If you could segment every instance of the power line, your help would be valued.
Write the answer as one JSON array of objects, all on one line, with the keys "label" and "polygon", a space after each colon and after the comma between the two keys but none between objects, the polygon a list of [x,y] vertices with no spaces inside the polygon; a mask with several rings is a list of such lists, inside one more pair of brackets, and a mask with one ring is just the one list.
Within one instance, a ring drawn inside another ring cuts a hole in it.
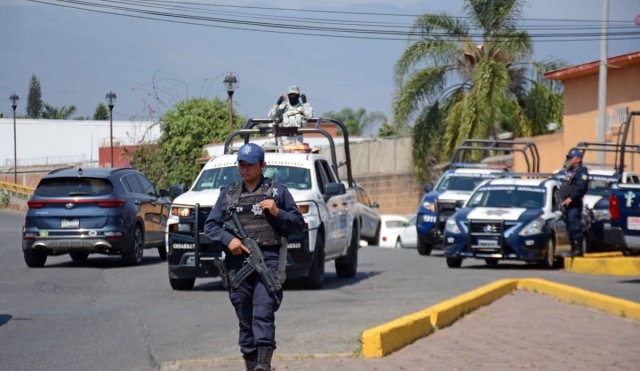
[{"label": "power line", "polygon": [[[100,13],[152,20],[212,27],[282,34],[360,39],[397,40],[407,41],[407,37],[415,35],[407,31],[396,31],[373,29],[328,27],[322,26],[303,26],[291,24],[261,22],[222,18],[217,18],[186,14],[168,13],[145,9],[140,9],[115,5],[113,4],[124,4],[128,5],[131,3],[114,0],[104,0],[99,4],[78,0],[48,0],[56,3],[47,2],[40,0],[27,0],[34,2]],[[600,33],[570,33],[529,34],[529,38],[544,39],[539,41],[569,42],[598,40],[602,37]],[[640,32],[623,31],[625,32],[609,32],[609,38],[613,40],[624,40],[640,36]],[[457,36],[454,34],[446,33],[430,33],[429,36],[457,40]],[[350,35],[339,35],[320,33],[298,32],[301,31],[328,32],[342,33]],[[490,35],[494,39],[511,38],[511,35]],[[268,29],[261,29],[241,27],[235,25],[259,27],[263,27]],[[199,21],[216,23],[215,25],[192,22]],[[120,11],[142,15],[123,14],[113,11]],[[470,33],[469,37],[481,37],[481,34],[474,35]],[[296,31],[277,31],[273,29],[284,29]],[[157,18],[154,17],[176,18],[181,20]],[[88,7],[107,9],[108,10],[100,10],[85,7]],[[235,26],[224,26],[219,24],[232,24]],[[352,34],[363,34],[368,36],[356,36]],[[558,40],[548,40],[556,37]],[[137,0],[143,2],[148,0]],[[401,38],[396,36],[405,36]]]}]

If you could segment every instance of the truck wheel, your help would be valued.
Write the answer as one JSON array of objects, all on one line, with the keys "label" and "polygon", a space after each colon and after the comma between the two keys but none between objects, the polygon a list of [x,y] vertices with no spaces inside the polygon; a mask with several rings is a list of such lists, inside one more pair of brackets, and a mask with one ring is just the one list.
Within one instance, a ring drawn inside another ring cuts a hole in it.
[{"label": "truck wheel", "polygon": [[24,251],[23,253],[25,262],[28,267],[33,268],[40,268],[44,266],[47,260],[47,256],[44,252],[36,251]]},{"label": "truck wheel", "polygon": [[87,260],[89,255],[88,253],[77,252],[73,252],[68,254],[70,255],[70,256],[73,261],[83,261]]},{"label": "truck wheel", "polygon": [[126,265],[138,265],[142,262],[143,258],[144,242],[144,235],[141,226],[137,223],[131,240],[132,250],[128,252],[122,252],[122,259]]},{"label": "truck wheel", "polygon": [[547,251],[545,255],[545,259],[539,263],[542,267],[546,269],[550,269],[554,268],[555,264],[555,252],[556,248],[555,243],[555,238],[556,237],[552,236],[548,239],[547,244]]},{"label": "truck wheel", "polygon": [[323,231],[319,229],[317,235],[313,258],[309,272],[308,276],[305,280],[305,286],[309,289],[317,290],[322,288],[324,280],[325,270],[324,236]]},{"label": "truck wheel", "polygon": [[430,255],[432,251],[433,247],[433,245],[429,245],[424,242],[419,240],[418,243],[417,248],[419,255],[426,256]]},{"label": "truck wheel", "polygon": [[376,233],[374,237],[368,241],[367,242],[371,245],[379,246],[380,238],[380,234],[381,226],[379,222],[378,225],[376,229]]},{"label": "truck wheel", "polygon": [[350,244],[348,248],[348,252],[346,256],[339,258],[335,260],[335,266],[338,277],[343,278],[351,278],[355,276],[357,272],[358,257],[359,243],[359,230],[357,225],[354,225]]},{"label": "truck wheel", "polygon": [[162,247],[158,247],[158,251],[160,259],[162,260],[166,260],[167,256],[167,252],[165,246],[160,246]]},{"label": "truck wheel", "polygon": [[460,268],[462,264],[463,259],[460,258],[446,257],[446,262],[448,267],[451,268]]},{"label": "truck wheel", "polygon": [[195,278],[185,279],[181,279],[173,278],[169,277],[169,281],[171,286],[173,290],[182,291],[187,291],[193,289],[195,282]]}]

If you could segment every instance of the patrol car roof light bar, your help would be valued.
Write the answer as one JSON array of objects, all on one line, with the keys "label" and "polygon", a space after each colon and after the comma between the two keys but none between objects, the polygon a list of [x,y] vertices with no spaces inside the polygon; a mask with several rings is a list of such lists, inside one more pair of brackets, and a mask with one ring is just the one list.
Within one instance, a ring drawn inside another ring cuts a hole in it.
[{"label": "patrol car roof light bar", "polygon": [[[476,139],[467,139],[460,144],[456,149],[452,157],[451,164],[456,164],[460,163],[458,160],[460,153],[466,150],[488,150],[508,152],[518,152],[522,153],[527,164],[527,170],[530,172],[539,172],[539,153],[534,142],[528,141],[504,140]],[[500,144],[518,145],[522,145],[524,148],[504,147],[499,147]],[[475,143],[480,144],[491,144],[488,146],[470,146]],[[527,154],[527,150],[529,150],[531,156],[531,160]]]},{"label": "patrol car roof light bar", "polygon": [[326,137],[329,142],[331,155],[332,167],[338,177],[337,171],[338,167],[334,140],[329,133],[322,129],[316,128],[281,127],[277,125],[270,125],[257,128],[253,128],[257,125],[267,123],[272,124],[272,120],[257,119],[255,120],[249,119],[243,128],[232,133],[225,139],[224,153],[227,154],[231,153],[231,143],[234,137],[239,136],[243,137],[245,144],[249,142],[249,137],[252,135],[261,135],[274,134],[276,137],[282,130],[287,135],[295,134],[314,133],[320,134]]},{"label": "patrol car roof light bar", "polygon": [[562,176],[558,174],[550,173],[541,173],[533,172],[535,173],[528,172],[524,172],[526,173],[506,173],[501,175],[501,177],[508,178],[530,178],[535,179],[546,178],[544,179],[551,178],[561,178]]},{"label": "patrol car roof light bar", "polygon": [[[619,159],[619,168],[618,175],[619,181],[622,177],[622,170],[625,166],[625,154],[627,139],[628,139],[629,129],[631,125],[631,121],[633,116],[640,116],[640,111],[631,111],[629,115],[625,123],[624,122],[623,135],[619,136],[619,140],[618,144],[620,144]],[[616,152],[616,163],[618,163],[618,152]]]}]

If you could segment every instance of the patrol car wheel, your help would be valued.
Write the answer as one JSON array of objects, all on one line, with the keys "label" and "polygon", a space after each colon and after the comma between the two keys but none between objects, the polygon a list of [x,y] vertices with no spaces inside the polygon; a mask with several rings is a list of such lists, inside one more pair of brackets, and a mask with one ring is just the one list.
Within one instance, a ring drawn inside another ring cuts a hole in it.
[{"label": "patrol car wheel", "polygon": [[309,273],[305,281],[305,285],[307,288],[316,290],[322,288],[324,280],[325,270],[324,236],[324,232],[319,229],[317,235],[313,258]]},{"label": "patrol car wheel", "polygon": [[170,276],[169,281],[172,288],[173,289],[179,291],[187,291],[193,289],[195,282],[195,278],[186,279],[182,279],[172,278]]},{"label": "patrol car wheel", "polygon": [[343,278],[351,278],[355,276],[357,272],[358,257],[359,243],[360,238],[357,223],[354,223],[352,234],[352,238],[348,248],[348,252],[347,256],[342,257],[335,260],[335,267],[338,277]]},{"label": "patrol car wheel", "polygon": [[432,245],[429,245],[425,242],[419,239],[418,241],[417,250],[419,254],[420,255],[427,256],[431,254],[433,247]]},{"label": "patrol car wheel", "polygon": [[551,269],[554,268],[555,264],[555,253],[556,249],[555,242],[555,238],[556,237],[552,236],[547,240],[547,250],[545,255],[545,259],[541,262],[542,267],[547,269]]},{"label": "patrol car wheel", "polygon": [[166,260],[167,256],[167,252],[165,246],[160,246],[162,247],[158,247],[158,251],[160,259],[162,260]]},{"label": "patrol car wheel", "polygon": [[463,259],[459,258],[446,257],[446,262],[448,267],[451,268],[460,268],[462,264]]}]

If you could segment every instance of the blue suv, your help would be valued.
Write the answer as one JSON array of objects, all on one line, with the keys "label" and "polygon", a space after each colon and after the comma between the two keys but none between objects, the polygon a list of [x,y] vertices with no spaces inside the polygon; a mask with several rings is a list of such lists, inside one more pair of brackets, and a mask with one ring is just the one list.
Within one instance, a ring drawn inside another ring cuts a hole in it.
[{"label": "blue suv", "polygon": [[56,256],[68,253],[73,261],[85,261],[90,254],[121,255],[124,262],[130,265],[139,265],[142,261],[144,248],[157,248],[161,258],[166,260],[166,250],[164,246],[164,232],[170,211],[170,201],[166,190],[157,190],[143,174],[131,168],[101,168],[83,169],[68,168],[53,170],[41,179],[32,197],[28,202],[28,209],[23,226],[22,239],[23,251],[25,263],[30,267],[44,267],[48,256]]}]

